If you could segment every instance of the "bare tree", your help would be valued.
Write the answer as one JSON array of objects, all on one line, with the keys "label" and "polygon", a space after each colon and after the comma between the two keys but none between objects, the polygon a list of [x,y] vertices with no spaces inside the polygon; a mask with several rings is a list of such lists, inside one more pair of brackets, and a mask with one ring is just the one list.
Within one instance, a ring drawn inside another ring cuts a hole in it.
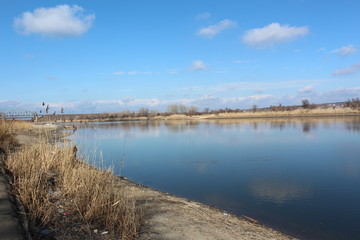
[{"label": "bare tree", "polygon": [[188,115],[193,115],[197,113],[198,111],[198,107],[194,106],[190,106],[189,109],[188,113],[190,114]]},{"label": "bare tree", "polygon": [[358,98],[353,98],[352,100],[348,100],[345,104],[346,107],[355,108],[353,109],[360,108],[360,99]]},{"label": "bare tree", "polygon": [[186,113],[187,111],[187,106],[182,104],[178,105],[179,112],[182,113]]},{"label": "bare tree", "polygon": [[140,108],[138,112],[139,114],[139,116],[148,117],[149,113],[149,109],[144,107],[143,107],[141,108]]},{"label": "bare tree", "polygon": [[167,112],[170,113],[175,114],[179,113],[179,105],[175,104],[171,105],[170,104],[167,108]]},{"label": "bare tree", "polygon": [[150,111],[150,116],[153,117],[157,116],[159,112],[157,111],[159,110],[154,109]]},{"label": "bare tree", "polygon": [[257,112],[258,108],[257,105],[253,105],[252,110],[254,111],[252,112]]},{"label": "bare tree", "polygon": [[303,99],[302,102],[302,107],[306,109],[310,107],[310,103],[308,99]]}]

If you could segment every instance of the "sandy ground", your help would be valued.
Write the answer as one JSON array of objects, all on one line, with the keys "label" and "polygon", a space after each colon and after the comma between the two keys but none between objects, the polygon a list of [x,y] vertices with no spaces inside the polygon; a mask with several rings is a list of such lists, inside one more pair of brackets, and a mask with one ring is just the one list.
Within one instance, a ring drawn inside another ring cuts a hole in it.
[{"label": "sandy ground", "polygon": [[[164,193],[136,184],[124,179],[119,179],[119,187],[124,187],[129,190],[129,193],[136,198],[139,205],[143,210],[144,216],[144,225],[140,230],[138,240],[193,240],[213,240],[252,239],[296,239],[266,227],[254,221],[232,215],[200,203],[181,198]],[[57,130],[56,126],[37,126],[30,131],[20,133],[17,137],[21,144],[30,144],[35,141],[34,137],[40,133],[46,134],[44,129]]]},{"label": "sandy ground", "polygon": [[203,204],[157,191],[150,188],[139,185],[126,180],[121,180],[120,184],[125,187],[143,204],[145,216],[145,226],[141,230],[138,240],[145,240],[208,240],[253,239],[296,239],[266,227],[258,223],[251,222],[251,220],[247,220]]}]

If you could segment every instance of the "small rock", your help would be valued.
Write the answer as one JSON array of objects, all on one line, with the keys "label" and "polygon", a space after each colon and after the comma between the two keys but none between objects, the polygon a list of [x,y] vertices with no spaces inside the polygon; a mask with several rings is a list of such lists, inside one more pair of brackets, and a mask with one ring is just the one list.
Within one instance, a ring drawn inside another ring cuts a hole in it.
[{"label": "small rock", "polygon": [[40,232],[40,233],[44,235],[47,235],[52,234],[52,230],[48,229],[45,229]]},{"label": "small rock", "polygon": [[58,209],[58,211],[57,209],[58,213],[64,213],[64,209]]}]

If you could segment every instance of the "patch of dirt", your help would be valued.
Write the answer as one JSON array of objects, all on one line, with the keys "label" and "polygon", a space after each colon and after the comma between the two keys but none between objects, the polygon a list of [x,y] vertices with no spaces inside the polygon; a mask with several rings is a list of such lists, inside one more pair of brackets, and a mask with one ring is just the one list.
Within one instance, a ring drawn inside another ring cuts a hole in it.
[{"label": "patch of dirt", "polygon": [[250,219],[244,219],[209,206],[182,198],[163,193],[144,186],[139,185],[125,179],[121,179],[118,186],[126,187],[142,205],[144,209],[145,219],[145,226],[141,229],[138,240],[219,240],[226,240],[239,239],[243,240],[252,239],[266,240],[273,239],[285,240],[286,239],[296,239],[269,228],[250,221],[257,221]]}]

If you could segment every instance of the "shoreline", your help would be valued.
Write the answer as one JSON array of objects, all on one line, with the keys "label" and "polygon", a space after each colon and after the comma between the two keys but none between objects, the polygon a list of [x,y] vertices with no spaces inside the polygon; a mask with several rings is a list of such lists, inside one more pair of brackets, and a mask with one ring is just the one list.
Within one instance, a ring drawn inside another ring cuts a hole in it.
[{"label": "shoreline", "polygon": [[[248,119],[283,119],[290,118],[288,119],[307,118],[322,118],[345,117],[360,117],[360,110],[347,108],[342,108],[340,109],[300,109],[289,111],[259,111],[253,112],[249,111],[245,112],[228,112],[213,114],[200,114],[188,115],[180,113],[176,114],[160,114],[156,116],[134,116],[116,117],[116,113],[112,116],[100,116],[103,114],[77,114],[61,116],[61,119],[51,119],[45,120],[46,118],[38,120],[38,123],[78,123],[101,122],[130,121],[141,121],[172,120],[210,120],[233,119],[245,120]],[[109,112],[108,115],[112,115]]]},{"label": "shoreline", "polygon": [[147,224],[143,228],[137,240],[164,239],[195,239],[193,240],[221,239],[298,239],[297,238],[281,231],[271,228],[256,220],[244,215],[240,216],[216,207],[168,193],[135,182],[130,180],[125,177],[115,176],[119,181],[120,185],[135,192],[136,197],[141,201],[145,201],[146,205],[144,211],[146,212],[145,216]]},{"label": "shoreline", "polygon": [[[126,189],[136,200],[137,204],[143,208],[145,224],[140,230],[139,235],[136,239],[141,240],[145,240],[156,239],[160,240],[171,239],[197,239],[195,240],[220,239],[295,239],[296,238],[266,226],[256,220],[246,216],[239,216],[215,207],[167,193],[162,192],[156,189],[131,181],[124,177],[113,175],[120,189]],[[27,144],[32,144],[36,141],[36,137],[30,130],[30,133],[20,132],[17,137],[22,145]],[[56,131],[64,127],[57,125],[36,125],[35,130],[43,133],[50,129]]]}]

